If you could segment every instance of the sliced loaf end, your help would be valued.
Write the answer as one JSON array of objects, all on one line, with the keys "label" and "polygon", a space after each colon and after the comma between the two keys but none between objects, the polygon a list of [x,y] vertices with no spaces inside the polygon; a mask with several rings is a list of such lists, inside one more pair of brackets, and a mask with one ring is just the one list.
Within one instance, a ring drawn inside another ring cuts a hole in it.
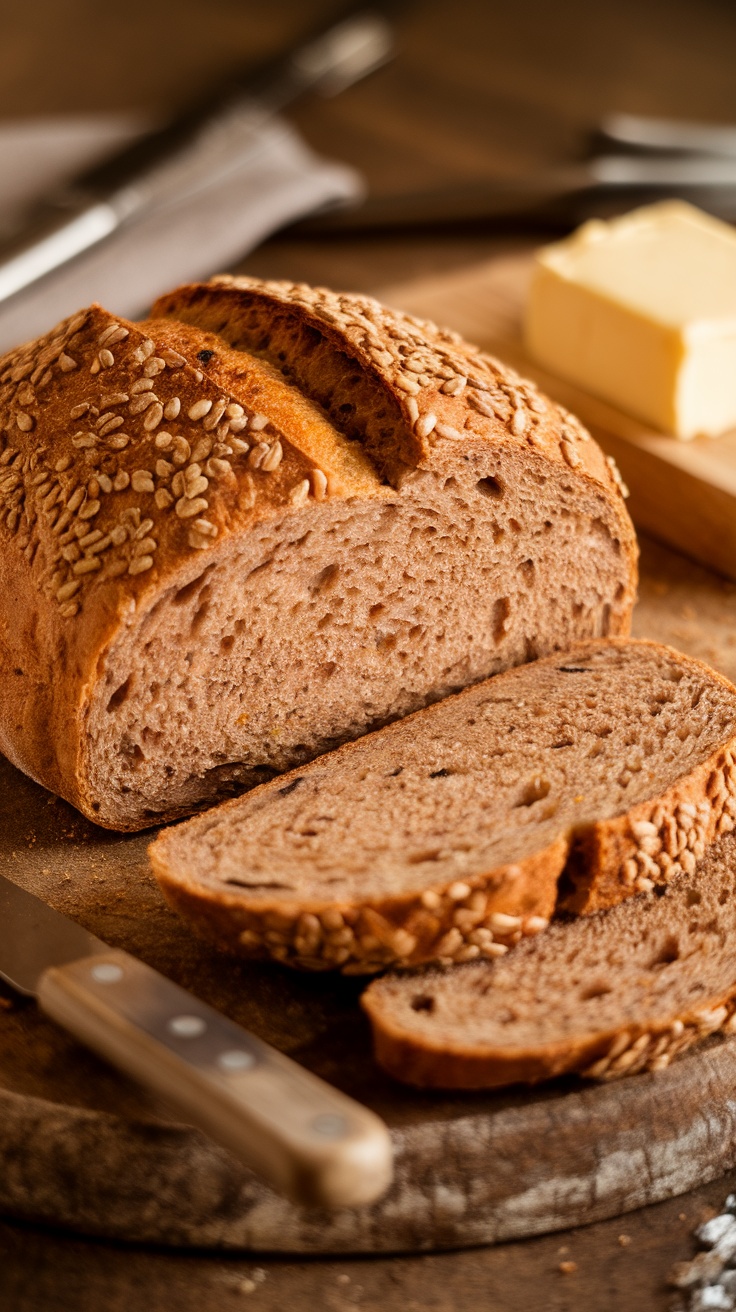
[{"label": "sliced loaf end", "polygon": [[394,1078],[419,1087],[476,1089],[535,1082],[570,1073],[607,1080],[642,1071],[662,1070],[678,1052],[717,1030],[732,1031],[736,1028],[736,838],[729,836],[714,844],[693,875],[682,874],[669,886],[589,917],[553,924],[547,932],[502,959],[445,970],[435,968],[387,975],[369,985],[361,1000],[371,1022],[377,1060]]}]

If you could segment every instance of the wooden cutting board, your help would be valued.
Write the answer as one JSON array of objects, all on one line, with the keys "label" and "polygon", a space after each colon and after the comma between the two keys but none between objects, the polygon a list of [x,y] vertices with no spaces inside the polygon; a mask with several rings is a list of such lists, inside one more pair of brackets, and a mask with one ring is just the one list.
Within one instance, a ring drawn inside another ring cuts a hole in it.
[{"label": "wooden cutting board", "polygon": [[[378,1111],[390,1125],[396,1156],[396,1181],[386,1198],[369,1208],[330,1215],[292,1206],[274,1195],[201,1134],[173,1122],[167,1112],[44,1019],[33,1006],[0,991],[0,1214],[116,1239],[160,1244],[314,1253],[415,1251],[499,1241],[561,1229],[610,1216],[686,1191],[736,1165],[736,1038],[712,1040],[665,1071],[601,1087],[563,1080],[536,1091],[461,1096],[419,1094],[389,1081],[373,1064],[367,1027],[357,1005],[359,982],[253,966],[226,959],[198,941],[167,911],[149,874],[145,852],[150,835],[119,836],[95,828],[0,759],[0,870],[110,943],[134,953]],[[635,627],[639,634],[672,643],[736,677],[736,588],[660,546],[644,542],[641,596]],[[388,291],[386,298],[449,323],[488,345],[513,334],[525,265],[507,261],[449,280]]]},{"label": "wooden cutting board", "polygon": [[717,439],[701,438],[685,442],[658,432],[612,406],[547,373],[525,354],[522,339],[522,319],[532,267],[532,255],[526,254],[497,259],[434,278],[383,288],[380,299],[417,315],[448,325],[476,344],[506,360],[582,419],[606,451],[614,457],[630,490],[629,510],[637,526],[730,578],[736,579],[736,430]]}]

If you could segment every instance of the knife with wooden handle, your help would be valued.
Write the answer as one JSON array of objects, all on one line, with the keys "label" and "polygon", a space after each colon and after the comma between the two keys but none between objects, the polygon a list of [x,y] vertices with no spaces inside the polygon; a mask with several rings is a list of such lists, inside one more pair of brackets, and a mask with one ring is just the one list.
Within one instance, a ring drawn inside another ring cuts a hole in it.
[{"label": "knife with wooden handle", "polygon": [[360,1206],[374,1201],[386,1191],[392,1179],[392,1150],[387,1128],[380,1118],[127,953],[115,950],[4,877],[0,875],[0,977],[16,991],[35,998],[46,1013],[95,1052],[160,1095],[187,1120],[231,1151],[273,1188],[297,1202],[331,1208]]}]

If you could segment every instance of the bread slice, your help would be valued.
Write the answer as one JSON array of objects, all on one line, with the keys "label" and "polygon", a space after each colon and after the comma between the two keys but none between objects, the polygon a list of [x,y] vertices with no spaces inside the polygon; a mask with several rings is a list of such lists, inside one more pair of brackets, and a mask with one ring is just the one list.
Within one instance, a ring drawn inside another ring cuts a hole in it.
[{"label": "bread slice", "polygon": [[227,948],[307,968],[373,972],[392,963],[455,962],[502,954],[508,945],[545,927],[558,904],[587,912],[667,881],[681,869],[690,871],[716,834],[732,829],[736,812],[736,689],[701,663],[654,643],[621,639],[580,644],[563,656],[547,657],[488,680],[162,834],[149,849],[154,871],[170,904]]},{"label": "bread slice", "polygon": [[438,968],[388,975],[371,983],[361,999],[373,1027],[376,1058],[395,1078],[417,1086],[466,1089],[492,1088],[519,1082],[531,1083],[572,1072],[603,1080],[665,1067],[677,1053],[716,1030],[736,1031],[736,836],[730,835],[713,844],[693,874],[679,874],[668,888],[658,887],[632,901],[587,917],[553,924],[548,931],[495,962],[481,962],[444,971]]},{"label": "bread slice", "polygon": [[636,544],[614,470],[582,427],[525,381],[455,337],[362,298],[294,285],[240,281],[182,289],[163,299],[151,320],[134,325],[93,306],[0,360],[0,746],[13,762],[107,828],[139,829],[238,792],[491,674],[586,637],[628,633],[636,582]]}]

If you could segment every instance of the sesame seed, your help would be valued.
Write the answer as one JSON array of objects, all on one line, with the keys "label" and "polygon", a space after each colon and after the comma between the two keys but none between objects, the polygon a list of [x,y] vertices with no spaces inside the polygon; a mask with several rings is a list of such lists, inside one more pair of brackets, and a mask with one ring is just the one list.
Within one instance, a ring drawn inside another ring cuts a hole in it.
[{"label": "sesame seed", "polygon": [[441,384],[440,391],[444,394],[455,397],[460,395],[463,391],[467,384],[467,377],[461,375],[457,375]]},{"label": "sesame seed", "polygon": [[108,420],[105,425],[99,428],[99,436],[104,437],[123,426],[124,420],[122,416],[115,416]]},{"label": "sesame seed", "polygon": [[154,386],[152,379],[144,378],[135,381],[130,388],[131,395],[138,395],[153,390]]},{"label": "sesame seed", "polygon": [[175,351],[169,348],[161,350],[161,356],[166,363],[171,368],[180,368],[186,363],[185,358]]},{"label": "sesame seed", "polygon": [[209,437],[200,437],[195,444],[191,454],[191,460],[196,463],[200,462],[208,457],[212,449],[213,443],[213,439]]},{"label": "sesame seed", "polygon": [[260,468],[262,462],[269,452],[270,448],[267,442],[259,442],[250,452],[248,459],[248,464],[254,468]]},{"label": "sesame seed", "polygon": [[66,583],[57,590],[56,597],[59,602],[65,601],[74,596],[81,586],[81,581],[77,578]]},{"label": "sesame seed", "polygon": [[414,431],[418,437],[422,439],[427,437],[435,428],[437,424],[437,416],[431,412],[427,412],[418,419],[414,426]]},{"label": "sesame seed", "polygon": [[[268,417],[260,413],[255,413],[250,420],[250,427],[252,431],[262,431],[269,423]],[[236,431],[234,423],[230,426]]]},{"label": "sesame seed", "polygon": [[235,437],[230,438],[231,449],[237,453],[244,454],[248,452],[250,448],[248,442]]},{"label": "sesame seed", "polygon": [[200,476],[187,482],[185,493],[186,498],[191,499],[198,497],[207,490],[210,481],[204,476]]},{"label": "sesame seed", "polygon": [[193,404],[188,411],[188,417],[193,421],[197,421],[207,415],[212,408],[213,404],[211,400],[201,399]]},{"label": "sesame seed", "polygon": [[210,521],[200,518],[194,521],[193,528],[205,536],[214,537],[218,535],[219,531],[218,527]]},{"label": "sesame seed", "polygon": [[141,394],[136,395],[130,403],[129,408],[130,414],[135,415],[139,414],[146,410],[149,406],[159,403],[159,398],[151,391],[147,391]]},{"label": "sesame seed", "polygon": [[89,402],[83,402],[71,408],[70,415],[71,419],[76,419],[84,415],[89,408]]},{"label": "sesame seed", "polygon": [[127,403],[130,398],[127,392],[114,392],[104,395],[100,400],[100,407],[103,409],[121,404]]},{"label": "sesame seed", "polygon": [[172,459],[175,464],[181,465],[190,459],[191,447],[187,440],[179,435],[173,438],[173,448]]},{"label": "sesame seed", "polygon": [[145,377],[151,378],[162,372],[166,367],[164,359],[154,356],[145,363],[143,371]]},{"label": "sesame seed", "polygon": [[229,419],[242,418],[244,415],[244,410],[242,405],[233,402],[227,405],[225,412]]},{"label": "sesame seed", "polygon": [[220,399],[214,405],[212,409],[206,418],[203,424],[204,429],[210,431],[214,429],[220,421],[226,409],[226,400]]},{"label": "sesame seed", "polygon": [[236,433],[241,432],[248,426],[248,420],[244,415],[243,417],[230,419],[227,426],[228,430]]},{"label": "sesame seed", "polygon": [[158,401],[157,403],[149,407],[143,422],[143,427],[145,431],[151,431],[157,427],[163,417],[163,405]]},{"label": "sesame seed", "polygon": [[412,395],[416,395],[421,391],[419,383],[412,377],[400,374],[395,379],[395,385],[403,391]]},{"label": "sesame seed", "polygon": [[581,458],[575,447],[568,442],[563,440],[560,444],[561,453],[566,463],[573,469],[579,467],[582,463]]},{"label": "sesame seed", "polygon": [[134,491],[142,493],[150,492],[154,492],[154,485],[152,477],[148,470],[136,470],[132,473],[131,482]]},{"label": "sesame seed", "polygon": [[476,395],[471,395],[468,399],[475,410],[485,417],[490,418],[496,417],[494,408],[490,403],[483,398]]},{"label": "sesame seed", "polygon": [[505,913],[497,912],[490,915],[490,926],[495,933],[503,933],[515,931],[521,927],[522,921],[519,916],[511,915]]},{"label": "sesame seed", "polygon": [[185,497],[181,497],[176,503],[175,509],[177,516],[184,519],[192,517],[199,514],[208,508],[208,504],[206,499],[199,497],[191,500]]},{"label": "sesame seed", "polygon": [[135,575],[148,571],[153,565],[153,559],[149,554],[134,558],[128,566],[128,574]]},{"label": "sesame seed", "polygon": [[417,401],[413,396],[409,396],[405,403],[405,408],[413,424],[416,424],[419,418],[419,409]]},{"label": "sesame seed", "polygon": [[470,885],[462,881],[458,881],[451,884],[447,891],[450,898],[454,901],[460,901],[470,896],[472,890]]},{"label": "sesame seed", "polygon": [[34,426],[34,420],[32,416],[22,411],[17,413],[16,418],[17,427],[23,432],[29,432]]},{"label": "sesame seed", "polygon": [[115,491],[123,491],[130,485],[130,476],[126,471],[120,470],[116,475],[113,481],[113,487]]},{"label": "sesame seed", "polygon": [[54,468],[56,473],[64,472],[73,464],[71,456],[65,456],[56,461]]},{"label": "sesame seed", "polygon": [[171,446],[173,441],[172,435],[165,431],[160,431],[155,438],[155,445],[157,449],[166,450]]},{"label": "sesame seed", "polygon": [[86,520],[90,519],[96,515],[100,508],[100,501],[96,499],[93,499],[88,501],[78,512],[80,519]]},{"label": "sesame seed", "polygon": [[95,358],[91,363],[89,371],[91,375],[97,375],[101,369],[101,365],[99,359]]},{"label": "sesame seed", "polygon": [[436,910],[442,905],[442,897],[436,892],[432,890],[426,890],[421,896],[421,902],[424,907],[430,910]]},{"label": "sesame seed", "polygon": [[179,397],[174,397],[169,400],[164,407],[164,415],[167,420],[175,419],[180,414],[181,404]]},{"label": "sesame seed", "polygon": [[136,540],[133,556],[137,557],[150,554],[156,550],[158,544],[156,540],[146,535],[140,541]]},{"label": "sesame seed", "polygon": [[98,347],[107,346],[114,344],[127,338],[130,331],[115,321],[109,325],[98,337]]},{"label": "sesame seed", "polygon": [[154,501],[158,509],[165,510],[173,504],[174,498],[166,488],[160,488],[156,491]]},{"label": "sesame seed", "polygon": [[156,475],[161,478],[167,478],[174,472],[174,466],[168,461],[164,459],[158,459],[156,462],[155,469]]},{"label": "sesame seed", "polygon": [[101,562],[99,558],[95,556],[85,557],[77,562],[72,566],[72,570],[75,575],[84,575],[93,572],[95,572],[101,568]]},{"label": "sesame seed", "polygon": [[435,426],[435,430],[438,435],[443,438],[452,440],[456,440],[464,438],[465,434],[459,430],[448,424],[438,422]]},{"label": "sesame seed", "polygon": [[328,486],[328,481],[326,476],[322,470],[315,468],[312,472],[312,489],[314,497],[318,501],[324,500]]},{"label": "sesame seed", "polygon": [[107,439],[107,446],[113,450],[123,450],[128,444],[130,440],[129,435],[119,432]]},{"label": "sesame seed", "polygon": [[70,601],[61,606],[59,614],[65,618],[70,618],[77,614],[79,610],[79,606],[77,602],[73,601]]},{"label": "sesame seed", "polygon": [[113,366],[115,362],[113,353],[108,348],[104,348],[98,352],[98,358],[101,366],[104,368],[109,368]]},{"label": "sesame seed", "polygon": [[66,353],[62,353],[58,359],[59,366],[62,372],[67,373],[73,371],[78,367],[75,359]]},{"label": "sesame seed", "polygon": [[306,500],[309,494],[310,486],[309,480],[305,478],[298,483],[293,487],[289,498],[291,503],[295,506],[301,506]]},{"label": "sesame seed", "polygon": [[210,478],[223,477],[230,475],[232,471],[229,462],[217,457],[212,457],[206,462],[205,471]]}]

